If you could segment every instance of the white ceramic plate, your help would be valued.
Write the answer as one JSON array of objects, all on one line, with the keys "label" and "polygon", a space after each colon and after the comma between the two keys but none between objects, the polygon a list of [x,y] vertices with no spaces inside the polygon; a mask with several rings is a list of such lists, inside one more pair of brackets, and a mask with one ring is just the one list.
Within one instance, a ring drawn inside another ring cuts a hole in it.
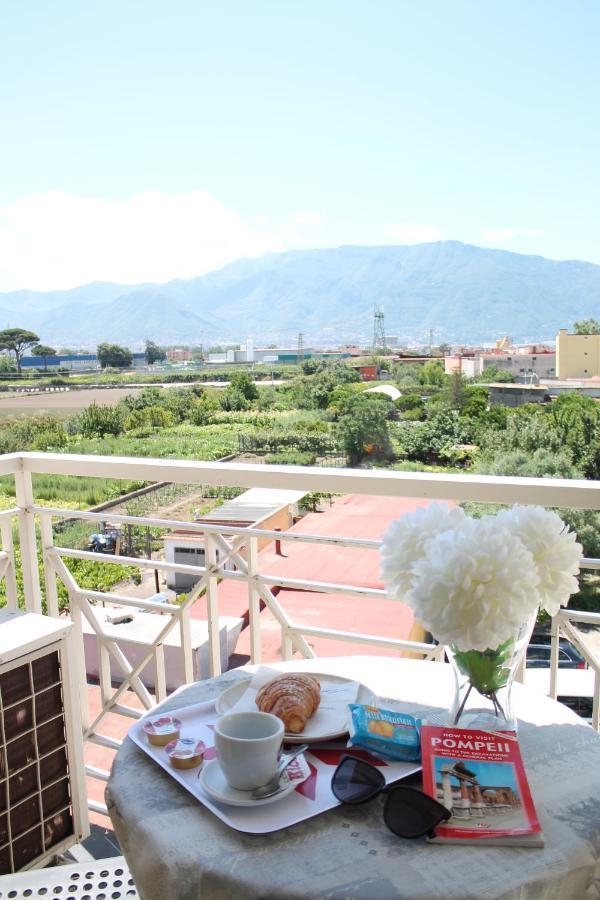
[{"label": "white ceramic plate", "polygon": [[212,799],[224,804],[243,807],[255,807],[270,804],[281,800],[293,791],[308,775],[310,771],[305,763],[307,774],[304,778],[290,781],[276,794],[261,800],[252,799],[251,792],[237,790],[231,787],[226,780],[219,763],[218,759],[214,759],[204,765],[199,775],[200,784],[203,789]]},{"label": "white ceramic plate", "polygon": [[[299,733],[285,733],[285,743],[312,743],[335,739],[347,735],[349,728],[349,711],[344,727],[340,730],[338,716],[332,726],[325,710],[320,708],[314,718],[308,721],[306,729]],[[231,712],[249,686],[252,679],[248,678],[235,683],[221,693],[216,700],[216,710],[220,716]],[[377,699],[374,693],[367,687],[359,681],[357,696],[355,702],[360,704],[377,705]],[[318,679],[323,689],[328,684],[335,685],[352,682],[351,680],[340,676],[310,672],[309,674]]]}]

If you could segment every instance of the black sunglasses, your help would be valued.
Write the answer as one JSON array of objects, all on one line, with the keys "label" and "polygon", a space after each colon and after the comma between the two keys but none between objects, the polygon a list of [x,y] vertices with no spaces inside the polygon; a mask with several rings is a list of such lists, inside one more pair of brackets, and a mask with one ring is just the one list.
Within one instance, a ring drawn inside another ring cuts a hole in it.
[{"label": "black sunglasses", "polygon": [[405,838],[417,838],[427,835],[432,837],[434,828],[442,822],[450,819],[451,813],[447,808],[418,789],[402,785],[396,785],[387,789],[385,778],[381,771],[369,763],[351,756],[345,756],[340,762],[333,775],[331,786],[334,796],[342,803],[352,805],[362,804],[372,799],[382,792],[387,790],[383,813],[385,825],[396,835]]}]

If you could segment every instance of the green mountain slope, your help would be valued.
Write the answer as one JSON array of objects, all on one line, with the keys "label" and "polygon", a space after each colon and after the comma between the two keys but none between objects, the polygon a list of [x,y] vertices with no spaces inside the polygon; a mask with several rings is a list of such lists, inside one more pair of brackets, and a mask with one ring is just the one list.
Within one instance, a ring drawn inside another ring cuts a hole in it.
[{"label": "green mountain slope", "polygon": [[303,331],[307,343],[331,343],[370,339],[374,303],[384,305],[386,330],[404,340],[424,340],[432,327],[436,341],[486,342],[507,333],[517,340],[554,338],[559,327],[568,327],[579,318],[600,315],[600,266],[581,261],[557,261],[471,246],[453,241],[410,246],[348,247],[269,254],[254,260],[241,260],[202,277],[159,285],[121,286],[106,284],[89,285],[64,292],[18,292],[0,295],[0,320],[35,329],[48,341],[117,340],[130,343],[147,337],[160,341],[210,342],[253,337],[260,342],[294,343],[297,333]]}]

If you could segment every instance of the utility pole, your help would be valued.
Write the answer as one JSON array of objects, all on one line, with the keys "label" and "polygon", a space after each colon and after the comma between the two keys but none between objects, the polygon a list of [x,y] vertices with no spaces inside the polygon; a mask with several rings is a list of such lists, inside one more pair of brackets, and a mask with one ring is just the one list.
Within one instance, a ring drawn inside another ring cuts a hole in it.
[{"label": "utility pole", "polygon": [[375,353],[380,352],[385,352],[386,346],[384,316],[383,305],[374,305],[374,320],[373,343],[373,350]]}]

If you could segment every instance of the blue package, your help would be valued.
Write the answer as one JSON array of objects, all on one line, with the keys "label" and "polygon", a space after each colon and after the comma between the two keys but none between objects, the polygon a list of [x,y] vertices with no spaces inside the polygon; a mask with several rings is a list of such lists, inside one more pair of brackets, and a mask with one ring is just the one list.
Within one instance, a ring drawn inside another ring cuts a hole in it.
[{"label": "blue package", "polygon": [[366,749],[386,758],[404,761],[420,761],[420,733],[421,721],[407,714],[366,705],[350,704],[351,718],[350,745]]}]

